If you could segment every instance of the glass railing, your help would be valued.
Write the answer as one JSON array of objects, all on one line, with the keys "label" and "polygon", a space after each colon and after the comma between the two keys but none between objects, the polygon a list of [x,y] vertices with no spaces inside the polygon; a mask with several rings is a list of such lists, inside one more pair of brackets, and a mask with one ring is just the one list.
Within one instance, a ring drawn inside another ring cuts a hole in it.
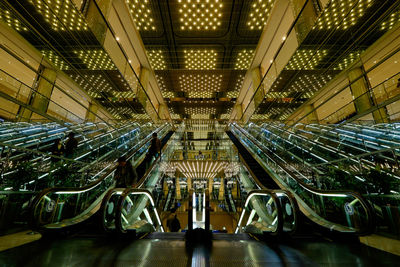
[{"label": "glass railing", "polygon": [[[60,156],[55,156],[39,150],[32,150],[15,146],[13,145],[0,143],[7,152],[2,159],[2,189],[15,190],[33,190],[37,191],[49,186],[73,186],[78,187],[93,181],[89,176],[95,176],[99,171],[105,167],[104,163],[108,163],[127,151],[142,138],[149,134],[148,130],[143,131],[135,124],[124,127],[118,132],[111,132],[95,138],[84,141],[76,150],[75,155],[71,158],[67,158]],[[23,177],[19,174],[24,171],[29,172],[29,175],[24,175]]]},{"label": "glass railing", "polygon": [[290,191],[296,199],[300,210],[309,218],[318,224],[333,230],[337,230],[343,232],[352,232],[362,234],[371,232],[374,226],[374,214],[366,201],[357,193],[350,191],[331,191],[316,189],[306,184],[302,175],[294,169],[287,169],[287,164],[284,160],[276,155],[272,156],[273,152],[270,151],[256,140],[251,137],[247,132],[235,125],[231,125],[231,130],[253,154],[257,160],[268,172],[277,184],[282,188]]},{"label": "glass railing", "polygon": [[[366,200],[371,204],[376,216],[376,229],[379,234],[399,239],[400,237],[399,231],[400,227],[393,223],[398,213],[396,208],[399,207],[400,189],[400,182],[398,176],[399,167],[396,153],[397,147],[383,148],[377,151],[363,153],[355,155],[350,155],[335,160],[320,162],[310,160],[306,160],[315,150],[310,151],[309,154],[299,158],[289,149],[279,149],[278,145],[270,140],[265,140],[259,144],[265,145],[266,149],[273,147],[270,154],[277,158],[281,158],[285,163],[287,168],[292,168],[301,173],[304,182],[314,188],[329,190],[353,190],[358,192]],[[348,127],[343,125],[336,127],[340,129],[347,128],[363,129],[364,134],[372,134],[365,130],[366,125],[352,125]],[[394,133],[389,131],[381,136],[392,138]],[[371,132],[372,127],[368,127]],[[393,124],[390,128],[394,128]],[[377,134],[374,130],[373,134]],[[334,128],[334,126],[327,126]]]},{"label": "glass railing", "polygon": [[[114,186],[114,181],[113,177],[116,166],[114,164],[105,168],[95,176],[101,177],[89,185],[79,188],[50,188],[43,191],[36,197],[33,203],[31,211],[32,224],[36,229],[43,228],[49,229],[54,228],[60,228],[76,224],[85,220],[99,210],[103,198],[109,189]],[[133,160],[142,157],[150,144],[151,132],[147,137],[138,142],[123,154],[127,155],[128,160]],[[170,129],[170,125],[163,125],[158,130],[159,135],[162,136]]]}]

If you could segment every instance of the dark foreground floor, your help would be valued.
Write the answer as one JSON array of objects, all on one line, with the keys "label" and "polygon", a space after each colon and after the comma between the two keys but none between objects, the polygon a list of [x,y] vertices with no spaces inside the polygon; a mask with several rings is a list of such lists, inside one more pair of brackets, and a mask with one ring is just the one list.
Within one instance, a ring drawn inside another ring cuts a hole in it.
[{"label": "dark foreground floor", "polygon": [[149,238],[134,241],[125,239],[84,237],[72,237],[55,240],[47,240],[43,239],[23,246],[5,251],[0,253],[0,266],[93,266],[97,267],[106,266],[154,266],[158,267],[167,266],[177,267],[182,266],[319,266],[400,266],[400,257],[396,256],[357,244],[341,244],[327,241],[295,240],[277,245],[268,245],[259,241],[223,236],[217,236],[209,247],[185,247],[185,242],[182,235],[170,234],[154,235]]}]

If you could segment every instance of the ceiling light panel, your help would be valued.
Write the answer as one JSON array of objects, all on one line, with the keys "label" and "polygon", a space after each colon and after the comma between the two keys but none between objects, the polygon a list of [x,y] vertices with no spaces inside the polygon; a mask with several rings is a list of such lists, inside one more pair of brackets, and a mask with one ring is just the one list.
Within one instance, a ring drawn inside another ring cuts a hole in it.
[{"label": "ceiling light panel", "polygon": [[217,52],[214,50],[206,50],[208,49],[200,50],[195,50],[189,49],[191,50],[184,50],[184,52],[185,68],[189,70],[209,70],[216,69],[217,56]]},{"label": "ceiling light panel", "polygon": [[269,114],[254,114],[251,116],[251,120],[268,120],[270,116]]},{"label": "ceiling light panel", "polygon": [[238,52],[235,64],[235,68],[233,69],[240,70],[245,70],[249,69],[251,63],[254,55],[254,49],[244,49]]},{"label": "ceiling light panel", "polygon": [[170,111],[171,119],[180,119],[181,118],[179,114],[171,113]]},{"label": "ceiling light panel", "polygon": [[210,179],[215,177],[218,173],[222,171],[226,168],[228,167],[228,162],[222,161],[178,161],[177,163],[177,167],[178,169],[185,177],[190,178],[208,178]]},{"label": "ceiling light panel", "polygon": [[287,91],[290,92],[316,92],[320,89],[334,77],[330,74],[326,75],[313,75],[315,74],[310,75],[306,74],[308,75],[302,75],[296,78],[296,80],[288,87]]},{"label": "ceiling light panel", "polygon": [[228,113],[224,114],[221,114],[220,120],[221,119],[226,120],[230,118],[230,114]]},{"label": "ceiling light panel", "polygon": [[383,22],[382,22],[380,26],[380,30],[385,31],[387,31],[393,28],[396,24],[400,22],[400,10],[398,10],[390,15],[388,19],[387,19]]},{"label": "ceiling light panel", "polygon": [[237,98],[238,96],[244,80],[245,75],[239,75],[237,80],[235,84],[235,86],[233,90],[228,92],[227,95],[228,98]]},{"label": "ceiling light panel", "polygon": [[116,68],[114,64],[108,54],[101,49],[95,49],[93,50],[75,50],[74,53],[87,66],[87,69],[94,70],[116,70]]},{"label": "ceiling light panel", "polygon": [[27,32],[28,30],[28,28],[23,25],[17,18],[16,16],[7,10],[0,4],[0,21],[2,21],[10,27],[17,31],[22,32]]},{"label": "ceiling light panel", "polygon": [[179,18],[180,26],[180,30],[185,31],[211,31],[220,29],[222,20],[222,13],[224,6],[221,0],[178,0]]},{"label": "ceiling light panel", "polygon": [[86,74],[82,76],[78,75],[71,74],[70,77],[82,88],[86,91],[87,91],[90,96],[96,98],[100,98],[102,97],[101,92],[111,92],[114,90],[113,87],[102,75],[98,74]]},{"label": "ceiling light panel", "polygon": [[191,114],[191,119],[210,119],[210,114],[193,114],[192,116]]},{"label": "ceiling light panel", "polygon": [[360,59],[360,55],[361,55],[363,51],[355,51],[350,53],[344,58],[344,59],[335,66],[332,68],[335,70],[343,70],[345,69],[355,61]]},{"label": "ceiling light panel", "polygon": [[52,51],[54,50],[43,50],[42,49],[41,54],[45,57],[51,62],[60,70],[69,70],[69,65],[64,61],[56,54]]},{"label": "ceiling light panel", "polygon": [[328,30],[332,29],[337,30],[345,30],[352,26],[356,25],[359,19],[365,15],[365,11],[373,4],[373,0],[332,0],[329,6],[326,8],[317,21],[313,29],[324,30]]},{"label": "ceiling light panel", "polygon": [[275,1],[271,0],[253,0],[253,2],[251,5],[251,9],[249,13],[247,21],[247,25],[250,30],[262,30],[267,21],[268,18],[271,10]]},{"label": "ceiling light panel", "polygon": [[320,50],[302,49],[298,49],[289,62],[285,68],[287,70],[314,70],[315,68],[322,60],[328,53],[328,50]]},{"label": "ceiling light panel", "polygon": [[185,107],[184,109],[185,113],[190,115],[197,114],[206,114],[210,115],[211,114],[215,114],[216,112],[216,108],[214,107]]},{"label": "ceiling light panel", "polygon": [[215,93],[220,91],[222,86],[223,74],[216,75],[218,74],[184,74],[179,76],[179,87],[181,91],[187,92],[189,98],[211,98]]},{"label": "ceiling light panel", "polygon": [[159,87],[162,93],[162,96],[165,98],[174,98],[175,96],[174,92],[168,90],[165,84],[164,77],[156,74],[156,79]]},{"label": "ceiling light panel", "polygon": [[164,55],[162,50],[148,50],[147,53],[150,61],[151,67],[152,65],[153,70],[165,70],[166,68],[166,63]]},{"label": "ceiling light panel", "polygon": [[154,31],[157,29],[156,28],[153,15],[151,10],[149,0],[126,0],[126,2],[132,15],[137,28],[140,31]]},{"label": "ceiling light panel", "polygon": [[75,8],[71,1],[57,0],[29,0],[29,1],[43,17],[46,22],[50,24],[52,29],[55,31],[88,31],[88,26],[84,20],[81,15]]}]

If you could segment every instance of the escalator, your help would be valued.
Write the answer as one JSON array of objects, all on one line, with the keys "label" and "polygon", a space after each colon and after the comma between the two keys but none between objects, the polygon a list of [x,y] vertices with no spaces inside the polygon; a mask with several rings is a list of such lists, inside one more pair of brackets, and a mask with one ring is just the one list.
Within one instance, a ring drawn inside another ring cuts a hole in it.
[{"label": "escalator", "polygon": [[358,194],[354,192],[346,190],[327,191],[313,188],[303,182],[301,178],[297,178],[300,174],[288,169],[284,161],[278,161],[275,155],[271,155],[272,152],[268,151],[251,138],[248,134],[239,127],[235,125],[231,125],[232,134],[236,135],[237,140],[241,140],[252,153],[269,173],[271,178],[283,189],[288,190],[295,198],[300,211],[304,214],[305,218],[309,219],[315,224],[331,230],[342,232],[362,234],[367,234],[372,232],[374,228],[374,213],[368,203]]},{"label": "escalator", "polygon": [[[55,157],[44,152],[17,147],[10,144],[1,147],[4,153],[1,158],[2,176],[0,183],[0,235],[11,233],[27,227],[29,208],[35,196],[39,194],[45,188],[61,186],[66,187],[73,187],[77,188],[91,184],[96,181],[110,169],[114,164],[115,159],[127,152],[136,144],[140,143],[140,140],[146,137],[153,127],[149,128],[146,124],[139,127],[137,123],[120,126],[121,127],[108,133],[96,132],[96,135],[79,143],[74,158],[59,157],[55,163],[51,160]],[[30,155],[28,160],[26,155],[21,159],[17,157],[24,154]],[[40,129],[47,128],[47,126],[40,125]],[[8,132],[9,137],[14,135]],[[11,155],[10,151],[17,156]],[[55,127],[52,123],[51,127]],[[39,126],[35,125],[35,129]]]},{"label": "escalator", "polygon": [[[96,213],[100,208],[102,200],[108,191],[114,185],[113,174],[116,166],[107,170],[101,178],[86,186],[79,188],[50,188],[43,191],[37,196],[33,202],[31,209],[31,225],[36,229],[41,231],[52,230],[58,230],[73,226],[85,221]],[[137,166],[142,161],[149,146],[152,132],[146,137],[130,149],[126,154],[127,159],[133,162],[132,166]],[[172,134],[169,130],[170,125],[165,125],[160,128],[158,133],[164,140],[164,145]]]},{"label": "escalator", "polygon": [[278,189],[279,187],[276,183],[265,170],[260,164],[251,154],[238,139],[231,131],[226,131],[227,134],[234,144],[238,150],[243,160],[253,174],[266,188],[273,189]]}]

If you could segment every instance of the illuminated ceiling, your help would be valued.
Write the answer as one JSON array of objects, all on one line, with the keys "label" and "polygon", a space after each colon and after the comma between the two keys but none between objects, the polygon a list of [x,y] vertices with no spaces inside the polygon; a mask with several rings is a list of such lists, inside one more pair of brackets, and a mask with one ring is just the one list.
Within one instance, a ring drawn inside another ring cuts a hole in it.
[{"label": "illuminated ceiling", "polygon": [[0,20],[18,32],[29,42],[39,50],[41,54],[57,68],[63,71],[68,75],[92,97],[96,99],[114,118],[123,120],[127,119],[150,120],[143,107],[136,99],[136,93],[139,82],[133,73],[127,76],[126,69],[123,75],[117,68],[94,34],[89,28],[84,15],[75,6],[71,0],[13,0],[13,1],[0,1]]},{"label": "illuminated ceiling", "polygon": [[[141,0],[125,0],[145,45],[151,65],[155,71],[159,85],[173,119],[228,119],[241,87],[246,71],[250,65],[262,30],[274,5],[275,0],[167,0],[163,1]],[[300,46],[275,81],[266,79],[262,82],[269,90],[263,102],[257,109],[252,119],[265,119],[284,120],[292,112],[359,57],[371,44],[400,21],[399,0],[332,0],[325,10],[321,11],[312,29],[303,37],[301,27],[297,27]],[[148,118],[143,108],[137,101],[135,93],[138,85],[138,78],[121,75],[88,26],[83,15],[75,9],[71,0],[15,0],[0,2],[0,20],[17,31],[58,68],[68,74],[93,97],[119,119]],[[298,24],[304,23],[300,17]]]},{"label": "illuminated ceiling", "polygon": [[[253,59],[255,49],[260,37],[262,28],[266,22],[274,1],[270,0],[240,1],[212,0],[170,0],[168,1],[135,1],[139,3],[146,2],[146,10],[144,14],[149,14],[154,21],[155,29],[141,27],[145,21],[141,21],[140,33],[146,48],[152,67],[155,71],[163,96],[166,99],[172,119],[197,119],[204,120],[211,119],[228,120],[242,84],[245,74]],[[136,20],[141,20],[139,14]],[[130,0],[130,4],[135,0]]]},{"label": "illuminated ceiling", "polygon": [[211,179],[217,176],[218,173],[224,170],[228,163],[227,161],[209,161],[197,160],[195,161],[181,161],[173,162],[173,164],[176,164],[178,170],[187,178],[207,178]]},{"label": "illuminated ceiling", "polygon": [[[365,50],[386,32],[396,23],[400,22],[400,6],[399,1],[391,0],[378,1],[374,0],[332,0],[329,4],[320,14],[311,30],[306,35],[298,36],[302,41],[300,45],[283,70],[276,79],[264,79],[263,84],[268,91],[263,101],[256,109],[254,115],[250,118],[254,120],[286,120],[295,110],[312,97],[331,80],[338,74],[356,61]],[[302,18],[297,23],[302,24]]]}]

